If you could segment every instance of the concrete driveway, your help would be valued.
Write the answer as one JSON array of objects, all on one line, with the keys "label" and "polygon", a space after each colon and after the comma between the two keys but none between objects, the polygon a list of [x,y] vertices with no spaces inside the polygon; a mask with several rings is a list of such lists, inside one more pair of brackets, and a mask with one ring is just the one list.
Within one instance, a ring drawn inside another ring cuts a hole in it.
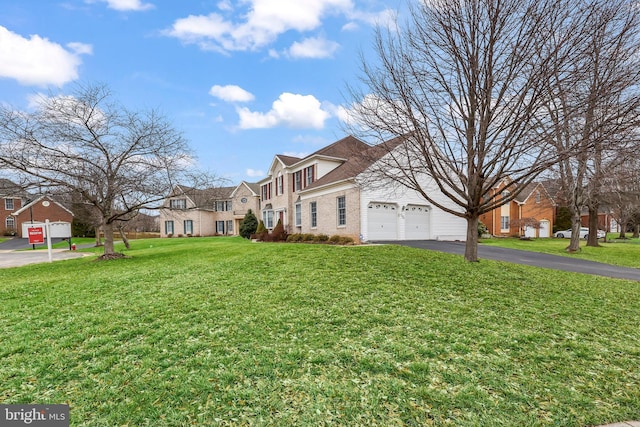
[{"label": "concrete driveway", "polygon": [[[29,264],[41,263],[45,263],[49,261],[47,249],[41,249],[30,251],[16,251],[20,249],[32,248],[27,239],[15,238],[4,242],[0,243],[0,268],[18,267]],[[77,258],[88,255],[80,252],[73,252],[66,249],[54,249],[52,252],[52,260],[56,261]],[[61,241],[63,239],[51,239],[55,242]],[[39,244],[37,247],[43,246]]]},{"label": "concrete driveway", "polygon": [[[622,267],[590,261],[561,256],[490,246],[479,244],[478,249],[478,258],[503,261],[558,270],[631,280],[640,281],[640,269]],[[464,255],[465,243],[461,242],[435,241],[429,240],[427,241],[408,241],[378,242],[397,244],[417,248]]]}]

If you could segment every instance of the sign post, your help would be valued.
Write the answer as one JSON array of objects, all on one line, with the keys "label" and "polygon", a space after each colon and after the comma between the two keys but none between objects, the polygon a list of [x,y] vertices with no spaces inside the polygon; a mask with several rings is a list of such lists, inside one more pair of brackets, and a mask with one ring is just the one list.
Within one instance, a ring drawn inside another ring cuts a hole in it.
[{"label": "sign post", "polygon": [[48,252],[48,257],[50,264],[53,260],[52,259],[52,251],[51,232],[50,223],[48,219],[45,220],[46,233]]}]

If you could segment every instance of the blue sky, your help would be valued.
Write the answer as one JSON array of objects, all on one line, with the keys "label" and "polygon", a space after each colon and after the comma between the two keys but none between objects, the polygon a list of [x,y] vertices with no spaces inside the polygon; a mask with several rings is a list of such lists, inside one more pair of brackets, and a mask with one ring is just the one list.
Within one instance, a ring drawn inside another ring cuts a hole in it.
[{"label": "blue sky", "polygon": [[359,52],[370,52],[374,23],[391,20],[400,1],[357,0],[62,0],[0,0],[0,102],[26,109],[33,94],[70,91],[75,83],[106,83],[127,107],[135,109],[158,108],[183,132],[198,158],[198,166],[238,183],[242,180],[257,181],[263,177],[275,154],[302,156],[345,136],[340,119],[341,107],[346,105],[346,84],[358,84]]}]

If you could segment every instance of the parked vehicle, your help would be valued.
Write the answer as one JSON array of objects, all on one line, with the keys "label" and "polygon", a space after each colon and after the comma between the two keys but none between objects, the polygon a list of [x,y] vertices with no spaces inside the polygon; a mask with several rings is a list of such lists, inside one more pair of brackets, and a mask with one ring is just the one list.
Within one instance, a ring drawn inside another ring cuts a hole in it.
[{"label": "parked vehicle", "polygon": [[[572,230],[570,229],[559,231],[554,234],[554,237],[561,238],[571,238],[572,234]],[[579,233],[580,239],[588,239],[589,230],[587,227],[581,227]],[[606,232],[602,230],[597,230],[597,239],[606,238]]]}]

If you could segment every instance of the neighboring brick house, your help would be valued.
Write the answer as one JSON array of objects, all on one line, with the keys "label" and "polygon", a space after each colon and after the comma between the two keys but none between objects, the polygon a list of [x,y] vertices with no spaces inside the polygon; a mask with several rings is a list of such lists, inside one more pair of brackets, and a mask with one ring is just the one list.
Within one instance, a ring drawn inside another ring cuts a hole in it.
[{"label": "neighboring brick house", "polygon": [[195,236],[238,235],[240,223],[250,208],[258,216],[259,206],[259,197],[257,193],[257,185],[243,181],[235,187],[222,187],[206,189],[197,189],[180,185],[177,185],[163,203],[163,207],[160,211],[160,231],[161,237]]},{"label": "neighboring brick house", "polygon": [[[272,229],[280,219],[288,233],[306,233],[351,236],[357,241],[438,239],[443,240],[464,240],[466,233],[466,221],[431,205],[416,192],[397,188],[396,184],[367,186],[366,174],[370,167],[387,153],[386,149],[369,145],[353,137],[348,136],[303,158],[276,155],[270,166],[267,177],[259,182],[261,189],[261,216],[267,228]],[[425,177],[424,188],[433,189],[432,195],[442,204],[452,209],[457,208]]]},{"label": "neighboring brick house", "polygon": [[37,223],[44,223],[47,219],[51,222],[65,222],[72,223],[75,214],[63,205],[47,195],[43,195],[29,202],[12,214],[15,219],[17,236],[25,238],[28,236],[22,236],[22,225],[26,223],[36,222]]},{"label": "neighboring brick house", "polygon": [[[497,236],[546,237],[551,237],[555,218],[555,202],[549,194],[542,183],[530,183],[513,200],[481,216],[479,220],[487,226],[489,234]],[[490,197],[497,197],[506,190],[507,180],[503,180],[495,187],[491,191]]]}]

